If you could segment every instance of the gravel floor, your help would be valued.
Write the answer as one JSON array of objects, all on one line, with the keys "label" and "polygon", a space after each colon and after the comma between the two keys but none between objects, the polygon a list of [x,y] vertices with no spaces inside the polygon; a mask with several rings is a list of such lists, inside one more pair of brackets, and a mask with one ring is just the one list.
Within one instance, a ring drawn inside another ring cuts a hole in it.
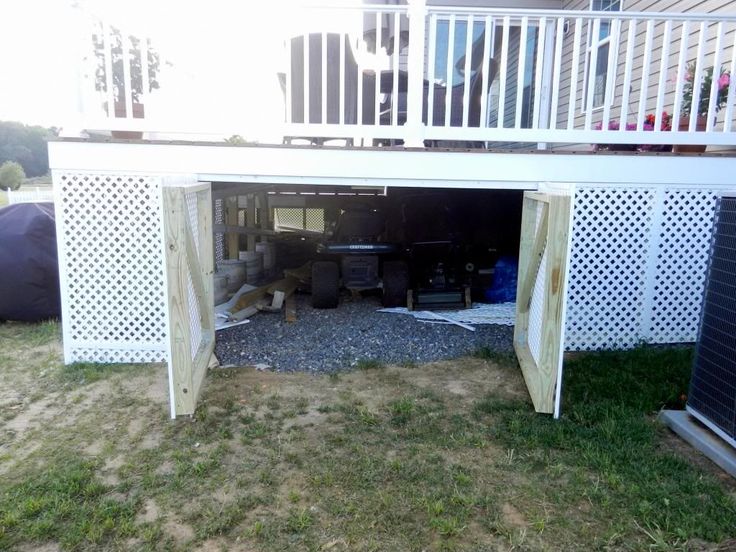
[{"label": "gravel floor", "polygon": [[337,309],[324,310],[312,309],[309,295],[298,295],[297,300],[297,323],[288,324],[284,321],[283,313],[273,314],[260,313],[252,317],[250,323],[217,332],[216,355],[222,365],[265,365],[276,371],[299,371],[315,373],[327,373],[352,368],[361,360],[377,360],[383,362],[424,362],[454,358],[473,353],[483,346],[498,351],[512,351],[513,327],[497,325],[477,325],[475,333],[456,326],[422,323],[409,316],[375,312],[381,306],[378,298],[367,297],[355,302],[343,297]]}]

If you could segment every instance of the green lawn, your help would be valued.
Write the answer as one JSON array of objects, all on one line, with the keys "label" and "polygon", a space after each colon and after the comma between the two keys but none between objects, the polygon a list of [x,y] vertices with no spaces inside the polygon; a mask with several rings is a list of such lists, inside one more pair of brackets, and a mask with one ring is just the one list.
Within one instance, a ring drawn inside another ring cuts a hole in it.
[{"label": "green lawn", "polygon": [[167,416],[165,367],[158,365],[60,365],[57,324],[0,326],[0,497],[0,550],[55,544],[66,550],[614,550],[707,550],[736,536],[736,484],[657,425],[653,418],[660,406],[681,404],[691,361],[690,349],[651,349],[580,356],[565,363],[563,419],[557,421],[533,413],[513,358],[484,351],[476,357],[423,365],[384,366],[366,358],[355,371],[338,376],[263,373],[246,367],[211,371],[196,418],[170,421]]}]

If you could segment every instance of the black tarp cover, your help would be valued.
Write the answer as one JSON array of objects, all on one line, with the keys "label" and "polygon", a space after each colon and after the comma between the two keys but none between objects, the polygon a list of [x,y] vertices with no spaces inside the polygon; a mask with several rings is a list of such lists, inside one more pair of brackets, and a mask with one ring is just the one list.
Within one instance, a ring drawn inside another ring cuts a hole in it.
[{"label": "black tarp cover", "polygon": [[60,316],[60,295],[55,228],[54,207],[52,203],[26,203],[7,206],[0,209],[0,320],[9,320],[33,322]]}]

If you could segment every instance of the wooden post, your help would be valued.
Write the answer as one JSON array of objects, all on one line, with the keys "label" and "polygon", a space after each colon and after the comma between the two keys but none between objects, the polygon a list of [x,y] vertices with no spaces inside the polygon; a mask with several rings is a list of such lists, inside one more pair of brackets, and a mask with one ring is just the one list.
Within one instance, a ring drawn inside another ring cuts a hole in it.
[{"label": "wooden post", "polygon": [[[238,226],[238,200],[237,196],[227,198],[225,202],[226,206],[226,217],[227,225],[234,226]],[[237,233],[229,232],[227,234],[227,243],[228,259],[239,259],[239,236]]]},{"label": "wooden post", "polygon": [[[247,194],[246,213],[246,227],[250,229],[258,228],[255,223],[256,215],[255,194]],[[247,251],[255,251],[256,235],[250,233],[247,237]]]},{"label": "wooden post", "polygon": [[188,266],[186,255],[186,206],[183,189],[176,187],[164,187],[162,191],[163,195],[163,215],[166,258],[166,275],[168,282],[168,306],[170,325],[172,380],[171,388],[174,395],[174,411],[176,415],[194,410],[194,399],[191,368],[191,335],[189,323],[188,286],[187,280]]},{"label": "wooden post", "polygon": [[[258,195],[259,218],[260,228],[263,230],[270,230],[270,214],[268,202],[268,193],[263,192]],[[269,240],[266,235],[262,234],[260,240],[260,241],[264,242]]]}]

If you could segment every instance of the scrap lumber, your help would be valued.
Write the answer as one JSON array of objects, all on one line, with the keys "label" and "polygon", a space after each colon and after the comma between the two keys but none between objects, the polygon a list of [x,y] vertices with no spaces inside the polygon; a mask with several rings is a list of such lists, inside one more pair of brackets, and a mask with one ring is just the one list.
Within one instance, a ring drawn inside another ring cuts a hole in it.
[{"label": "scrap lumber", "polygon": [[285,300],[285,318],[287,322],[292,323],[297,321],[296,306],[296,301],[295,297],[292,293],[291,295],[287,296]]},{"label": "scrap lumber", "polygon": [[301,283],[305,283],[307,284],[311,282],[311,261],[297,268],[291,269],[284,269],[284,277],[291,277],[297,280]]}]

